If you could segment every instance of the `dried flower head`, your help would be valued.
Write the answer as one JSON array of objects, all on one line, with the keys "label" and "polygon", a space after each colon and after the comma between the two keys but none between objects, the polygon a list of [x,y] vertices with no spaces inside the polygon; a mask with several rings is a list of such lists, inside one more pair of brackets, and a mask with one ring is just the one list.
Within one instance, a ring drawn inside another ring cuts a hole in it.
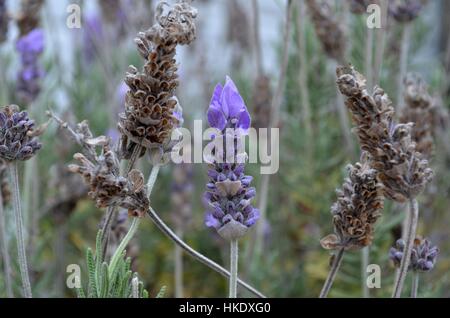
[{"label": "dried flower head", "polygon": [[372,243],[375,223],[381,215],[384,206],[383,187],[377,178],[377,172],[370,165],[368,154],[364,153],[361,162],[354,165],[349,165],[347,169],[349,174],[342,187],[336,191],[338,198],[336,202],[332,205],[331,210],[333,217],[334,234],[329,235],[321,240],[321,245],[326,249],[331,249],[344,248],[347,250],[353,250],[362,248]]},{"label": "dried flower head", "polygon": [[372,0],[349,0],[350,7],[350,11],[355,14],[362,14],[367,12],[367,9],[370,4],[374,3],[374,1]]},{"label": "dried flower head", "polygon": [[270,83],[270,78],[265,75],[261,75],[256,78],[255,85],[253,90],[252,103],[253,101],[252,110],[253,117],[252,121],[253,125],[256,129],[260,128],[264,128],[268,127],[270,119],[270,108],[272,100],[272,93]]},{"label": "dried flower head", "polygon": [[358,137],[362,150],[368,152],[371,156],[374,168],[378,171],[380,181],[385,185],[385,195],[392,200],[403,202],[418,195],[432,178],[433,173],[428,164],[427,160],[423,159],[420,153],[416,151],[415,144],[411,139],[412,123],[404,124],[398,124],[393,120],[394,112],[390,99],[381,88],[375,87],[371,96],[367,91],[365,78],[351,67],[337,67],[337,83],[342,94],[347,97],[346,104],[352,115],[353,122],[356,126],[354,130]]},{"label": "dried flower head", "polygon": [[9,18],[6,5],[6,0],[0,0],[0,43],[4,42],[6,40],[7,36],[8,28]]},{"label": "dried flower head", "polygon": [[[431,271],[434,267],[439,253],[439,249],[435,246],[432,246],[430,240],[417,238],[414,241],[414,243],[411,255],[411,259],[410,264],[408,270],[423,272]],[[389,253],[389,257],[393,262],[396,267],[400,266],[401,259],[402,259],[405,246],[405,243],[403,239],[398,239],[395,246],[390,249]]]},{"label": "dried flower head", "polygon": [[17,23],[19,28],[20,34],[21,37],[26,35],[33,30],[39,27],[40,23],[40,12],[42,7],[44,3],[44,0],[21,0],[21,11],[17,19]]},{"label": "dried flower head", "polygon": [[[227,77],[225,86],[218,84],[214,91],[208,111],[208,122],[211,127],[218,129],[219,133],[215,138],[220,144],[225,145],[225,150],[214,149],[215,153],[214,157],[211,161],[208,172],[209,180],[204,197],[204,202],[206,210],[205,222],[208,227],[214,227],[222,237],[228,240],[233,240],[244,236],[247,231],[259,218],[259,210],[254,208],[250,203],[256,194],[255,188],[249,186],[253,178],[244,174],[245,165],[238,151],[241,134],[245,134],[250,126],[250,116],[244,102],[232,80]],[[235,146],[229,148],[231,144]]]},{"label": "dried flower head", "polygon": [[34,129],[35,124],[33,120],[29,119],[27,112],[21,111],[17,105],[10,105],[3,108],[0,112],[0,158],[7,162],[19,160],[23,161],[31,158],[42,146],[36,137],[35,137],[38,131]]},{"label": "dried flower head", "polygon": [[44,73],[43,69],[38,63],[38,59],[44,49],[44,35],[42,29],[35,29],[30,32],[19,39],[16,44],[16,48],[21,58],[22,67],[18,75],[17,92],[22,102],[29,104],[36,99],[40,91],[40,85],[39,80],[43,77]]},{"label": "dried flower head", "polygon": [[8,205],[11,199],[11,193],[9,185],[7,164],[4,160],[0,159],[0,190],[1,192],[3,205]]},{"label": "dried flower head", "polygon": [[391,16],[398,22],[404,23],[409,22],[417,18],[424,5],[425,0],[392,0],[388,2],[388,11]]},{"label": "dried flower head", "polygon": [[157,7],[156,16],[157,23],[145,33],[140,33],[135,40],[139,52],[146,62],[141,72],[131,66],[125,81],[129,88],[126,98],[125,113],[120,113],[119,129],[123,135],[122,141],[125,157],[129,157],[137,145],[141,145],[145,149],[159,148],[165,150],[171,149],[170,139],[173,130],[182,124],[182,111],[178,101],[174,94],[175,90],[178,86],[178,79],[175,55],[177,45],[185,45],[191,43],[195,37],[195,29],[194,20],[196,16],[196,10],[190,6],[189,1],[179,1],[164,13],[165,2],[160,2]]},{"label": "dried flower head", "polygon": [[333,13],[328,3],[318,0],[305,0],[317,35],[322,45],[324,52],[331,58],[339,62],[344,60],[346,41],[345,35],[341,25],[333,14]]},{"label": "dried flower head", "polygon": [[417,75],[413,74],[408,74],[404,81],[405,88],[404,91],[404,100],[405,104],[401,109],[400,118],[400,122],[405,123],[413,122],[414,126],[412,130],[412,138],[416,144],[416,150],[422,154],[426,158],[430,158],[432,154],[433,150],[434,110],[434,99],[428,92],[428,88],[424,81]]},{"label": "dried flower head", "polygon": [[[98,207],[102,208],[112,206],[118,206],[128,210],[130,216],[143,217],[147,211],[150,203],[147,194],[147,188],[144,181],[144,177],[140,171],[134,169],[129,172],[127,176],[120,176],[120,165],[117,155],[110,147],[110,139],[104,136],[94,137],[86,120],[78,124],[74,130],[50,111],[48,115],[55,119],[61,127],[66,129],[74,140],[83,147],[83,154],[79,153],[74,154],[74,158],[80,164],[73,164],[68,167],[71,172],[80,174],[89,188],[89,195],[96,203]],[[98,156],[96,149],[101,146],[101,152]]]}]

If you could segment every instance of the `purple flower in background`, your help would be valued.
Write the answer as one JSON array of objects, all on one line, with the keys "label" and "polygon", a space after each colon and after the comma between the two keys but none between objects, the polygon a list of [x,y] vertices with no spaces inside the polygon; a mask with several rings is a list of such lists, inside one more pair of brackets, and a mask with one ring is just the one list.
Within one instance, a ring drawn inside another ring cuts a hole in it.
[{"label": "purple flower in background", "polygon": [[232,80],[227,75],[225,86],[218,84],[215,88],[207,114],[209,125],[220,130],[223,130],[227,128],[239,128],[244,132],[246,132],[250,126],[251,120],[245,104],[236,87]]},{"label": "purple flower in background", "polygon": [[[439,249],[435,246],[432,246],[430,241],[426,239],[420,239],[416,238],[413,246],[409,268],[409,270],[417,271],[422,272],[426,272],[431,271],[434,267],[437,257],[439,253]],[[399,267],[402,258],[405,245],[404,239],[398,239],[395,246],[390,249],[389,254],[389,258],[393,261],[395,266]]]},{"label": "purple flower in background", "polygon": [[[224,157],[234,159],[224,163],[213,160],[208,171],[209,181],[206,186],[207,190],[204,194],[203,201],[206,209],[205,222],[207,226],[215,228],[222,237],[228,240],[234,240],[243,236],[259,217],[259,210],[254,208],[251,203],[256,194],[255,188],[250,186],[253,178],[244,174],[245,164],[239,161],[236,150],[226,147]],[[250,125],[250,116],[242,98],[232,80],[227,77],[225,86],[217,85],[214,91],[208,111],[208,121],[211,127],[219,129],[221,134],[215,138],[228,137],[233,137],[236,145],[242,132],[246,133]],[[234,128],[238,131],[232,134],[224,131],[228,128]],[[214,149],[216,155],[218,150]]]},{"label": "purple flower in background", "polygon": [[34,101],[40,92],[39,80],[44,76],[44,71],[38,63],[38,59],[44,49],[44,35],[42,29],[35,29],[18,39],[16,45],[16,49],[20,56],[22,67],[18,75],[17,91],[20,99],[21,99],[28,104]]},{"label": "purple flower in background", "polygon": [[97,15],[90,15],[85,18],[85,26],[83,34],[83,53],[86,63],[92,63],[98,53],[98,50],[101,46],[101,42],[103,38],[103,31],[101,18]]}]

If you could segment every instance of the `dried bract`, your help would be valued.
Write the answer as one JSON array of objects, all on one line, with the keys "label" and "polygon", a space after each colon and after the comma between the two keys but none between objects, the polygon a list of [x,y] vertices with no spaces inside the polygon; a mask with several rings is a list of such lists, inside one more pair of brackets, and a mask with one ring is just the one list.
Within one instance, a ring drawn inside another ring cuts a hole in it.
[{"label": "dried bract", "polygon": [[336,191],[338,198],[331,208],[331,212],[333,216],[334,234],[329,235],[321,240],[321,245],[326,249],[337,249],[344,248],[347,250],[354,250],[362,248],[372,243],[375,223],[381,215],[384,206],[383,187],[377,178],[377,172],[370,165],[368,155],[364,154],[361,163],[348,166],[349,175],[342,187]]},{"label": "dried bract", "polygon": [[336,61],[340,62],[344,61],[346,41],[345,35],[341,25],[334,15],[329,5],[323,1],[315,0],[305,0],[318,37],[326,54],[331,58],[335,59]]},{"label": "dried bract", "polygon": [[403,202],[410,198],[415,198],[432,178],[433,172],[429,167],[428,162],[416,149],[415,143],[411,139],[413,123],[401,124],[396,123],[393,118],[394,112],[390,99],[381,88],[375,86],[373,94],[369,94],[366,88],[366,79],[351,67],[338,67],[337,72],[338,79],[337,83],[342,94],[346,96],[346,105],[350,111],[355,125],[354,131],[357,135],[362,149],[371,155],[373,166],[379,173],[379,178],[385,186],[385,195],[392,200]]},{"label": "dried bract", "polygon": [[21,0],[21,11],[17,19],[17,23],[19,28],[20,34],[21,37],[26,35],[33,30],[39,27],[40,23],[40,15],[41,9],[44,3],[44,0]]},{"label": "dried bract", "polygon": [[140,33],[135,40],[139,52],[146,61],[142,71],[138,71],[135,67],[131,66],[125,80],[129,88],[126,97],[125,112],[119,115],[119,130],[123,134],[122,141],[125,158],[129,158],[135,147],[139,145],[147,149],[158,148],[168,151],[172,146],[170,140],[172,131],[182,124],[182,110],[174,93],[178,85],[177,67],[175,57],[177,45],[185,45],[191,43],[195,37],[195,29],[194,20],[196,16],[196,10],[191,7],[188,1],[179,1],[165,12],[164,7],[168,3],[162,2],[157,5],[156,16],[157,24],[144,33]]},{"label": "dried bract", "polygon": [[405,123],[413,122],[414,126],[412,130],[412,137],[416,145],[416,150],[422,154],[427,159],[431,157],[433,150],[433,135],[435,114],[434,109],[435,106],[433,97],[428,92],[428,88],[424,81],[417,75],[413,74],[408,74],[404,81],[404,100],[405,104],[401,109],[400,116],[400,122]]},{"label": "dried bract", "polygon": [[388,3],[388,11],[391,16],[398,22],[404,23],[409,22],[417,18],[425,3],[425,0],[390,0]]}]

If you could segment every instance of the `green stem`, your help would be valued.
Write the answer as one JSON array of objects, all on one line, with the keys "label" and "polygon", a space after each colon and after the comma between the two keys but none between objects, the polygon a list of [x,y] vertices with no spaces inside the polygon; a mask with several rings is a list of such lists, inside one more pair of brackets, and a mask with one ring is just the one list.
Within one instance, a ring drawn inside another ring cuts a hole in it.
[{"label": "green stem", "polygon": [[235,239],[230,242],[230,269],[229,290],[229,298],[236,298],[237,296],[237,283],[238,261],[238,241]]},{"label": "green stem", "polygon": [[3,207],[3,196],[0,190],[0,240],[3,263],[4,271],[4,277],[6,290],[6,294],[8,298],[12,298],[13,296],[12,284],[11,275],[11,264],[10,257],[8,251],[7,236],[5,222],[6,224],[6,220]]},{"label": "green stem", "polygon": [[320,294],[319,298],[326,298],[329,292],[334,281],[341,264],[345,250],[344,248],[341,248],[335,256],[332,264],[327,278],[324,284]]},{"label": "green stem", "polygon": [[[128,244],[135,234],[139,226],[140,218],[134,218],[128,232],[125,236],[112,256],[108,270],[111,276],[123,252]],[[158,175],[160,169],[160,165],[156,165],[152,168],[147,184],[147,194],[149,198],[152,191]]]},{"label": "green stem", "polygon": [[[174,253],[175,265],[175,298],[183,298],[183,268],[182,249],[177,245],[175,245]],[[179,229],[176,234],[180,237],[182,237],[182,231]]]},{"label": "green stem", "polygon": [[368,245],[361,250],[361,280],[363,292],[363,298],[370,298],[369,287],[368,289],[367,282],[367,268],[369,264],[370,248]]},{"label": "green stem", "polygon": [[419,273],[415,271],[414,270],[412,278],[412,283],[411,298],[417,298],[418,291],[419,279]]},{"label": "green stem", "polygon": [[119,260],[122,256],[122,254],[128,244],[133,237],[137,230],[141,219],[136,217],[135,219],[134,217],[131,225],[127,233],[119,245],[111,259],[108,270],[110,277],[110,279],[112,279],[112,275],[117,264]]},{"label": "green stem", "polygon": [[414,198],[410,198],[409,203],[409,208],[408,221],[406,230],[406,235],[404,236],[405,242],[405,246],[403,256],[401,260],[396,279],[392,296],[394,298],[400,298],[404,283],[408,270],[410,262],[411,254],[416,233],[418,218],[419,213],[417,200]]},{"label": "green stem", "polygon": [[23,230],[24,229],[22,212],[21,209],[20,194],[18,176],[18,168],[16,162],[11,162],[9,165],[11,179],[13,198],[13,203],[15,219],[16,227],[16,237],[18,249],[18,257],[21,276],[24,294],[26,298],[32,298],[31,286],[29,277],[27,259],[25,250],[25,246]]}]

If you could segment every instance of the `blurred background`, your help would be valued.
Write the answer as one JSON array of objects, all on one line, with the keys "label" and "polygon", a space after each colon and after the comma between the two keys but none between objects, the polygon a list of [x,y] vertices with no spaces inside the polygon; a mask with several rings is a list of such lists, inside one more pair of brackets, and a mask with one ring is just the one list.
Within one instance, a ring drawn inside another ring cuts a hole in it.
[{"label": "blurred background", "polygon": [[[430,239],[441,250],[435,270],[422,276],[419,296],[424,297],[450,297],[450,142],[448,115],[450,99],[450,37],[449,33],[450,1],[432,0],[424,2],[417,17],[403,23],[389,16],[382,29],[367,30],[367,14],[352,13],[352,1],[325,1],[332,31],[320,37],[311,6],[302,0],[292,1],[288,12],[285,0],[197,0],[192,3],[198,10],[196,39],[192,45],[177,49],[180,83],[177,95],[183,108],[186,128],[192,127],[194,119],[204,119],[214,86],[229,74],[236,83],[250,111],[254,127],[267,127],[275,95],[280,95],[280,170],[271,176],[267,194],[266,217],[251,234],[240,242],[241,251],[239,267],[240,276],[266,295],[273,297],[317,297],[328,272],[330,253],[320,247],[319,240],[333,230],[330,207],[336,198],[335,189],[340,187],[346,175],[346,165],[359,159],[357,139],[351,132],[351,120],[342,107],[335,83],[335,66],[349,61],[363,74],[367,69],[367,56],[373,54],[375,84],[381,85],[396,105],[404,103],[397,78],[406,71],[418,73],[428,85],[428,91],[435,103],[432,131],[434,149],[430,159],[436,177],[419,199],[421,216],[418,234]],[[26,109],[39,124],[47,122],[46,110],[51,109],[71,124],[87,119],[93,132],[118,139],[117,116],[123,109],[126,90],[123,80],[129,65],[142,66],[143,62],[134,45],[135,35],[153,25],[156,0],[44,0],[0,0],[0,105],[17,104]],[[88,196],[81,178],[66,171],[74,153],[80,150],[55,124],[50,124],[42,138],[43,148],[33,162],[22,169],[23,201],[26,206],[27,245],[34,297],[76,297],[75,292],[66,288],[66,265],[81,264],[83,271],[82,284],[87,283],[85,256],[87,247],[94,247],[97,230],[104,214]],[[186,167],[164,166],[152,195],[152,205],[164,220],[194,248],[228,268],[228,245],[204,225],[201,199],[206,183],[206,165],[196,164]],[[175,246],[149,220],[143,223],[127,251],[152,298],[166,285],[166,298],[175,296],[174,266]],[[381,288],[370,290],[370,297],[390,297],[395,270],[388,257],[389,249],[399,237],[405,208],[387,201],[369,253],[369,261],[381,266]],[[226,295],[227,280],[184,254],[182,292],[183,297],[221,297]],[[330,297],[362,297],[362,255],[358,251],[346,253],[342,268],[330,293]],[[37,27],[45,32],[43,52],[35,55],[35,72],[28,78],[24,72],[24,58],[18,45],[20,39]],[[14,262],[16,253],[11,207],[5,203],[7,245]],[[70,28],[66,25],[68,4],[77,4],[81,9],[81,28]],[[261,177],[257,163],[247,168],[257,190],[257,201],[261,200]],[[127,231],[127,218],[116,219],[114,234],[116,244]],[[18,265],[13,263],[15,295],[20,295],[20,278]],[[151,165],[142,159],[137,166],[148,174]],[[4,279],[0,274],[0,297],[5,297]],[[324,45],[327,35],[332,44],[337,38],[339,47]],[[27,5],[33,18],[23,19]],[[367,42],[371,36],[374,46],[368,49]],[[242,289],[241,296],[252,296]]]}]

